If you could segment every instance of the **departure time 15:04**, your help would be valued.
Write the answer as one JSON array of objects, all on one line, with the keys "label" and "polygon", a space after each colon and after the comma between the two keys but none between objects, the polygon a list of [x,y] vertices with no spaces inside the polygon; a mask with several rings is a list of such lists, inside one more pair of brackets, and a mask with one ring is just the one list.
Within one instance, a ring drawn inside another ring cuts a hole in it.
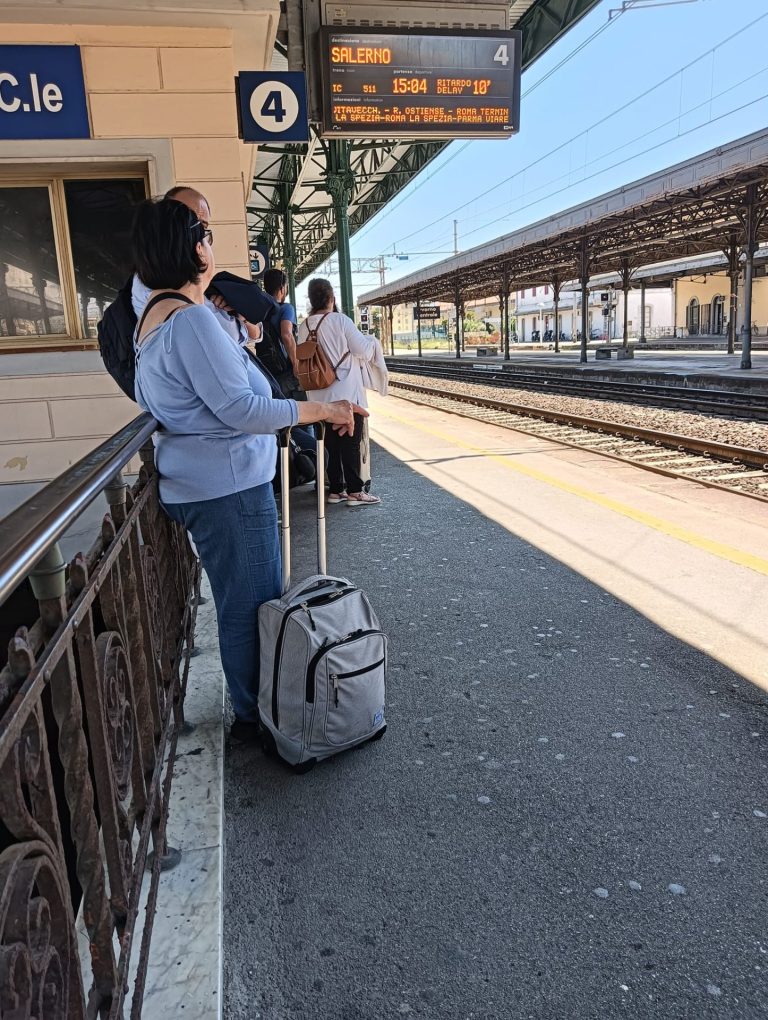
[{"label": "departure time 15:04", "polygon": [[420,93],[427,94],[427,79],[414,77],[410,78],[401,78],[393,78],[393,94],[409,94],[416,95]]}]

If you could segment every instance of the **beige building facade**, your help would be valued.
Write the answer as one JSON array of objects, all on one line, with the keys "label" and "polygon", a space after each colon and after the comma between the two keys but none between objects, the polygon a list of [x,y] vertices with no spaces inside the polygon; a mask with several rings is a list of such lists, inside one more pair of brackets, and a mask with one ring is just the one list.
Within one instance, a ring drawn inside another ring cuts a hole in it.
[{"label": "beige building facade", "polygon": [[[211,205],[217,267],[248,276],[249,262],[245,206],[251,187],[256,148],[239,140],[234,75],[269,67],[279,14],[279,0],[241,0],[210,4],[167,0],[161,8],[150,0],[92,3],[29,1],[22,6],[7,3],[0,7],[0,47],[17,46],[22,58],[36,47],[79,47],[90,137],[10,139],[0,118],[0,484],[33,484],[51,479],[132,419],[139,411],[104,372],[96,343],[96,322],[131,273],[128,240],[133,207],[143,197],[161,194],[177,183],[201,189]],[[0,98],[8,108],[15,105],[13,84],[0,67]]]},{"label": "beige building facade", "polygon": [[[675,326],[678,335],[726,335],[729,315],[730,289],[730,277],[725,273],[713,273],[675,280]],[[761,276],[753,280],[752,305],[752,332],[760,336],[768,336],[768,278]],[[743,276],[739,281],[736,322],[737,336],[744,325]],[[759,272],[765,269],[760,267]]]}]

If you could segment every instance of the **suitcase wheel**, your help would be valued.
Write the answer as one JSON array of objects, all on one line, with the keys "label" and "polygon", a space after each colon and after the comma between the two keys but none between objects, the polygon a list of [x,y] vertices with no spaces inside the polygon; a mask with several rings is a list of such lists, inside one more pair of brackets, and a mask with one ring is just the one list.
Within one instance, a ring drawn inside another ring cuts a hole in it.
[{"label": "suitcase wheel", "polygon": [[263,752],[270,757],[278,757],[275,739],[271,732],[265,727],[263,727],[261,733],[261,744]]},{"label": "suitcase wheel", "polygon": [[311,758],[304,762],[288,766],[293,773],[297,775],[301,775],[305,774],[313,769],[317,762],[317,758]]},{"label": "suitcase wheel", "polygon": [[386,724],[371,737],[367,740],[360,744],[356,745],[356,749],[364,747],[367,743],[371,743],[382,739],[386,732],[387,727]]}]

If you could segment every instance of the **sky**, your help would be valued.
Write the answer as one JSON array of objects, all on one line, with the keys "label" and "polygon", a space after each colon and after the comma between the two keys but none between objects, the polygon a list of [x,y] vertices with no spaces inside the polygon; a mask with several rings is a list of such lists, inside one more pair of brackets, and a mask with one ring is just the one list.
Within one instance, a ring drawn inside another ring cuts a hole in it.
[{"label": "sky", "polygon": [[[454,141],[392,201],[351,238],[351,258],[372,258],[387,254],[387,283],[453,254],[455,219],[460,252],[529,224],[768,125],[768,0],[646,0],[620,14],[621,0],[604,0],[531,66],[522,76],[520,132],[508,140]],[[353,274],[355,298],[380,285],[377,271]],[[306,310],[306,281],[297,288],[297,309]],[[325,264],[314,275],[328,276],[338,289],[338,275]]]}]

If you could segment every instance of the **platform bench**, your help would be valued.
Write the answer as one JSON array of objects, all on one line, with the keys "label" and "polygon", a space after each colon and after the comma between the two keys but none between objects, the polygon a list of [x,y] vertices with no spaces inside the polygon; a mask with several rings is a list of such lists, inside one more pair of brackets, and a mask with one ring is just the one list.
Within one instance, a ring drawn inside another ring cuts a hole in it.
[{"label": "platform bench", "polygon": [[478,346],[476,349],[476,354],[478,357],[493,356],[497,355],[499,350],[497,346]]},{"label": "platform bench", "polygon": [[609,345],[605,347],[600,347],[596,348],[595,352],[595,356],[596,360],[610,360],[612,355],[612,349]]}]

